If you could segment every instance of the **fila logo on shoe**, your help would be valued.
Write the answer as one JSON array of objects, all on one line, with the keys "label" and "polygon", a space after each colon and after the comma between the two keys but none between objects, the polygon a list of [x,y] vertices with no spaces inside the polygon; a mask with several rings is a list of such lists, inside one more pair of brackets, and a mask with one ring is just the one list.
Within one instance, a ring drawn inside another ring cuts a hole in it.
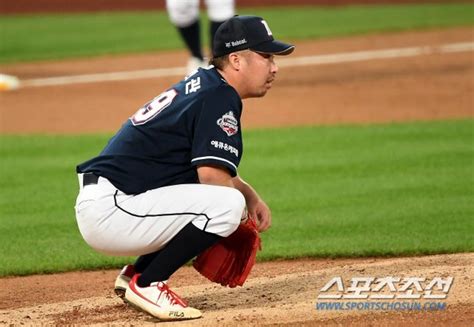
[{"label": "fila logo on shoe", "polygon": [[178,318],[184,318],[185,315],[184,312],[180,311],[170,311],[169,313],[169,317]]}]

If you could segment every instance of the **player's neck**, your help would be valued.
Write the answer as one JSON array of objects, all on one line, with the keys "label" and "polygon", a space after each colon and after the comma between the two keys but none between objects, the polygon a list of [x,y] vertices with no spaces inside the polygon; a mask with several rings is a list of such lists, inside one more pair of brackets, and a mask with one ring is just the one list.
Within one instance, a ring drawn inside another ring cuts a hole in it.
[{"label": "player's neck", "polygon": [[247,94],[245,85],[245,81],[240,78],[241,76],[237,74],[233,71],[228,69],[226,70],[221,70],[216,68],[219,73],[225,80],[228,84],[234,88],[239,95],[241,99],[244,99],[249,97]]}]

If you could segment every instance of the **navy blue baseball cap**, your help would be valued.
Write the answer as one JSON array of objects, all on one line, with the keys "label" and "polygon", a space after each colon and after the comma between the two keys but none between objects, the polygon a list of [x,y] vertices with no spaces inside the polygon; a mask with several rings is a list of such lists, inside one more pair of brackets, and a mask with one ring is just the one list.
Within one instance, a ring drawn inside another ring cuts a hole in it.
[{"label": "navy blue baseball cap", "polygon": [[237,51],[248,49],[262,53],[280,55],[287,55],[294,51],[294,45],[288,44],[275,40],[267,23],[263,18],[255,16],[234,16],[221,24],[215,33],[212,52],[214,57],[219,57]]}]

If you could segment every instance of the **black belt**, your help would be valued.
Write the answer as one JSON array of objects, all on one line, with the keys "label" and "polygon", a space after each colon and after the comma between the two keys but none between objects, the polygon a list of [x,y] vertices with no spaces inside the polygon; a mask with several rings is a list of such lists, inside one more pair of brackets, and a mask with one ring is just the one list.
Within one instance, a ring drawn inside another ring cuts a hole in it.
[{"label": "black belt", "polygon": [[83,187],[87,186],[88,185],[97,184],[98,182],[99,176],[98,176],[93,173],[89,172],[90,173],[84,173],[83,176]]}]

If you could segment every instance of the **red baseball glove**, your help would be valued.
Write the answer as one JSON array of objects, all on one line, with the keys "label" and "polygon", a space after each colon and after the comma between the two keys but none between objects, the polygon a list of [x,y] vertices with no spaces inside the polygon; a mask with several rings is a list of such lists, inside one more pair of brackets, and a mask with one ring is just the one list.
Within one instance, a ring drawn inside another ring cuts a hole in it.
[{"label": "red baseball glove", "polygon": [[193,262],[193,267],[205,277],[212,281],[231,288],[243,285],[249,274],[251,269],[255,263],[256,254],[258,250],[261,250],[261,242],[255,221],[249,217],[244,223],[240,224],[237,230],[229,236],[222,239],[199,255]]}]

